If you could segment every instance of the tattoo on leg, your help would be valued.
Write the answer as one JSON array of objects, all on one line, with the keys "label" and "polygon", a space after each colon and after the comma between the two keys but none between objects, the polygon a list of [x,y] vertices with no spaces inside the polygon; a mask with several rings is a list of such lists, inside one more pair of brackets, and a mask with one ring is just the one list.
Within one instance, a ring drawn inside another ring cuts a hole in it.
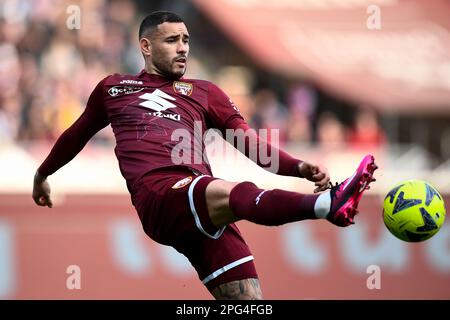
[{"label": "tattoo on leg", "polygon": [[262,295],[260,287],[259,280],[254,278],[250,278],[248,279],[238,280],[229,282],[221,285],[212,290],[212,295],[218,300],[258,300],[262,299]]}]

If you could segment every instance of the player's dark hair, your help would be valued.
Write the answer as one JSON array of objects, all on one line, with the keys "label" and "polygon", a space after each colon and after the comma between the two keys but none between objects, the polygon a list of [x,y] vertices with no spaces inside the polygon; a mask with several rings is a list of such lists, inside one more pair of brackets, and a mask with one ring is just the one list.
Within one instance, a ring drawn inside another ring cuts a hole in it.
[{"label": "player's dark hair", "polygon": [[166,11],[155,11],[145,17],[141,23],[139,29],[139,39],[140,39],[152,29],[165,22],[184,22],[181,17],[180,17],[176,14],[172,12]]}]

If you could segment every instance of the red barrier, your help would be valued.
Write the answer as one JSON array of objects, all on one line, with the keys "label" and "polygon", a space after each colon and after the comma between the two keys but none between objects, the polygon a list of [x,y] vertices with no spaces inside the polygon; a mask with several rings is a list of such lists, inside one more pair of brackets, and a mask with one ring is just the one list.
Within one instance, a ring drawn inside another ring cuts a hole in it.
[{"label": "red barrier", "polygon": [[[52,209],[38,207],[33,204],[30,195],[0,195],[0,298],[5,299],[211,299],[210,295],[203,287],[185,258],[169,248],[155,243],[145,235],[128,197],[124,195],[68,195]],[[238,223],[253,252],[265,298],[272,299],[450,299],[450,229],[447,221],[437,236],[423,243],[405,243],[391,236],[384,227],[381,216],[381,198],[367,195],[360,204],[361,212],[354,226],[347,228],[337,228],[324,221],[306,221],[275,228],[264,227],[245,222]],[[369,289],[367,283],[373,283],[374,270],[380,271],[379,289]],[[72,288],[80,283],[80,289]]]}]

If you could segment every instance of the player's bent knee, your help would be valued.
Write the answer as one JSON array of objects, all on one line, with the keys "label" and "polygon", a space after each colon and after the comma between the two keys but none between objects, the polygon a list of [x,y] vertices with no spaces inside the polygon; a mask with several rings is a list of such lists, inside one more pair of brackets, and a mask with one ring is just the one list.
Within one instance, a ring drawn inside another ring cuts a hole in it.
[{"label": "player's bent knee", "polygon": [[212,223],[218,227],[221,227],[234,222],[238,220],[238,219],[232,212],[229,205],[229,196],[231,191],[237,183],[235,182],[231,182],[219,179],[209,182],[205,191],[208,213],[211,219]]},{"label": "player's bent knee", "polygon": [[261,300],[263,299],[261,290],[259,280],[255,278],[247,278],[249,279],[238,280],[225,283],[215,288],[211,292],[215,299],[220,300]]}]

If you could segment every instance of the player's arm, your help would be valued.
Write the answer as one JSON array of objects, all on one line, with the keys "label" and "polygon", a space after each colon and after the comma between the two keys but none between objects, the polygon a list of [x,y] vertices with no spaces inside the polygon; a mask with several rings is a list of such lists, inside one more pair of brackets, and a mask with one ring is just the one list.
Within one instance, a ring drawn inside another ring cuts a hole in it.
[{"label": "player's arm", "polygon": [[[238,110],[224,92],[214,85],[211,85],[209,89],[208,101],[210,110],[209,111],[211,117],[216,126],[221,130],[225,138],[227,137],[226,130],[228,129],[232,130],[232,141],[227,141],[230,143],[247,157],[263,168],[270,169],[260,156],[262,154],[266,155],[272,158],[276,155],[278,160],[278,164],[276,174],[288,176],[302,177],[315,183],[316,188],[314,192],[324,191],[327,187],[330,179],[327,169],[320,165],[313,164],[293,157],[286,152],[273,146],[267,141],[263,139],[257,134],[255,130],[251,129],[241,115]],[[238,134],[239,129],[244,134]]]},{"label": "player's arm", "polygon": [[103,102],[103,89],[104,79],[96,87],[89,98],[86,108],[80,117],[65,131],[61,135],[57,140],[51,151],[45,160],[37,170],[34,177],[32,197],[37,205],[52,207],[52,202],[50,198],[50,186],[46,178],[55,172],[73,159],[84,147],[91,138],[94,135],[109,124],[109,122]]},{"label": "player's arm", "polygon": [[237,149],[264,169],[268,164],[263,162],[260,157],[261,154],[267,155],[272,160],[277,159],[278,163],[278,169],[276,174],[287,176],[301,177],[306,179],[315,183],[316,188],[314,192],[324,191],[327,187],[330,179],[327,169],[320,165],[316,165],[302,160],[296,159],[286,152],[273,146],[267,141],[263,139],[240,117],[235,117],[227,122],[227,129],[231,129],[235,132],[242,129],[243,135],[235,134],[233,144]]}]

